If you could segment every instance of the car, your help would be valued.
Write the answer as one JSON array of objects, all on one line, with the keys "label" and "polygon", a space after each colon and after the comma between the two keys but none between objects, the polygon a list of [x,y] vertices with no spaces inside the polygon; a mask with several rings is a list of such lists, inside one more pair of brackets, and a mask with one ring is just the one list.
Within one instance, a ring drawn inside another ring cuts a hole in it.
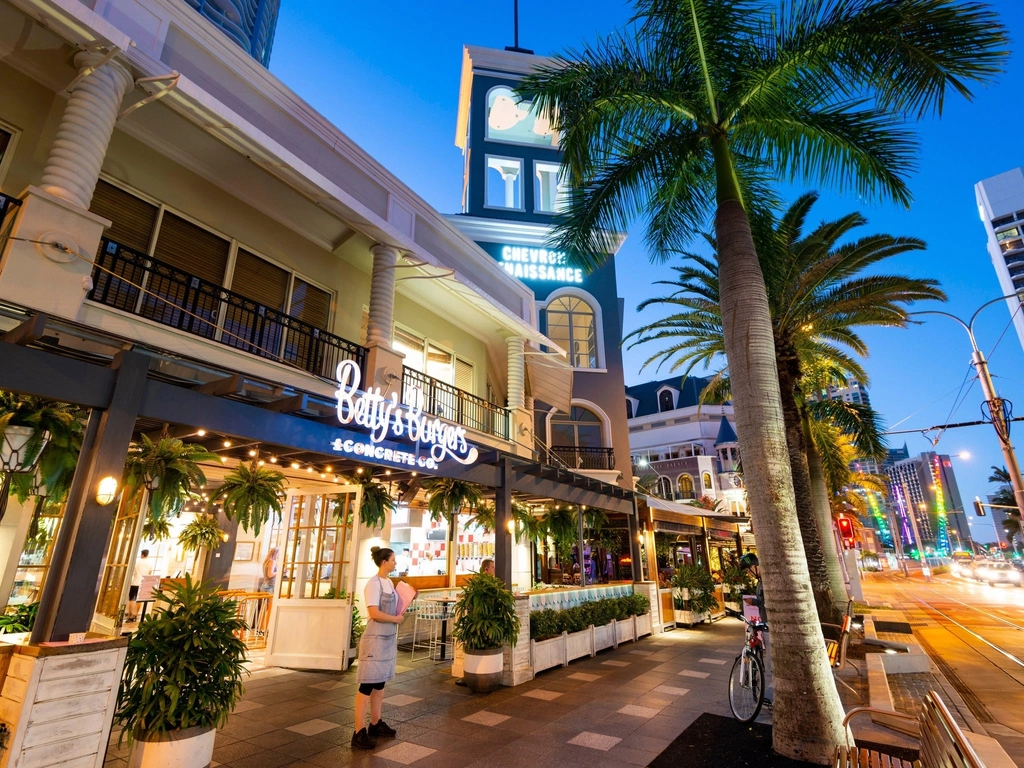
[{"label": "car", "polygon": [[973,575],[977,580],[986,582],[991,585],[999,583],[1008,583],[1021,587],[1024,574],[1008,562],[993,561],[991,562],[978,563]]}]

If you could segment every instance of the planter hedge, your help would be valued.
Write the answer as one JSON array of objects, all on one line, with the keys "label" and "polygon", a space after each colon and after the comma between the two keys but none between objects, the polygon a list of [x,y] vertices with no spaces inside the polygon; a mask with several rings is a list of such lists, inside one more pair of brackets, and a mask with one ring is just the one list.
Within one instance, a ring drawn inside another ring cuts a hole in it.
[{"label": "planter hedge", "polygon": [[592,625],[596,627],[605,626],[615,620],[621,621],[634,616],[644,615],[650,611],[650,602],[647,596],[640,594],[635,594],[617,598],[608,598],[584,603],[562,611],[549,609],[530,612],[530,640],[541,641],[558,636],[565,632],[572,633],[582,631]]}]

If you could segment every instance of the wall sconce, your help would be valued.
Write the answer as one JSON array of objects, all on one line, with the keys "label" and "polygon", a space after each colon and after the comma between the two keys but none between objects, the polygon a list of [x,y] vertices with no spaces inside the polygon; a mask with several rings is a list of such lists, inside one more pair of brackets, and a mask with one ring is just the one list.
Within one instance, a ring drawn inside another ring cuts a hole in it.
[{"label": "wall sconce", "polygon": [[515,534],[515,522],[512,518],[507,521],[507,528],[509,533],[513,535]]},{"label": "wall sconce", "polygon": [[117,496],[118,490],[118,481],[113,476],[106,476],[99,482],[96,500],[101,506],[106,506],[113,502]]}]

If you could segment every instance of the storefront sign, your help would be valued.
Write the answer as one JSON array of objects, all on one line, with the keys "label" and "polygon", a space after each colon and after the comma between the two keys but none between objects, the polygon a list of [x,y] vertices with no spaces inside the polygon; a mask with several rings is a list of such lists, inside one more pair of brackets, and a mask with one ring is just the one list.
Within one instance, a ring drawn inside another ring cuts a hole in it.
[{"label": "storefront sign", "polygon": [[[413,404],[401,404],[395,392],[389,397],[382,394],[380,388],[373,388],[364,392],[359,389],[361,370],[355,361],[344,361],[338,365],[336,375],[339,384],[336,392],[338,421],[345,425],[354,423],[370,431],[366,440],[337,438],[332,445],[336,451],[416,468],[434,469],[443,461],[450,458],[464,465],[474,464],[478,457],[478,450],[467,442],[465,428],[451,424],[422,413],[422,392],[417,388],[409,388]],[[388,447],[380,444],[390,438],[404,438],[412,442],[429,448],[429,456],[423,456],[415,452]]]},{"label": "storefront sign", "polygon": [[565,252],[531,247],[506,245],[501,248],[501,264],[508,273],[518,279],[569,284],[583,284],[583,273],[582,269],[569,266]]}]

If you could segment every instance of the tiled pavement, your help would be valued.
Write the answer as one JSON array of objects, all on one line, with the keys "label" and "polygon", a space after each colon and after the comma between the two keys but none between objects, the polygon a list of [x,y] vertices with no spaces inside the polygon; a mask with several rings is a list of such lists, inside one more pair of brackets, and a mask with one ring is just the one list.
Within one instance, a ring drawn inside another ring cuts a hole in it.
[{"label": "tiled pavement", "polygon": [[[703,712],[729,715],[725,688],[733,656],[742,642],[743,624],[725,621],[693,630],[678,630],[624,645],[543,673],[526,685],[478,696],[454,684],[448,668],[427,662],[406,663],[386,689],[384,719],[398,731],[397,739],[383,740],[372,753],[350,750],[355,689],[354,672],[336,674],[260,668],[249,678],[244,699],[217,736],[214,764],[240,768],[333,768],[337,766],[441,766],[445,768],[527,766],[534,768],[577,766],[645,766]],[[109,749],[107,768],[124,768],[127,749]]]}]

